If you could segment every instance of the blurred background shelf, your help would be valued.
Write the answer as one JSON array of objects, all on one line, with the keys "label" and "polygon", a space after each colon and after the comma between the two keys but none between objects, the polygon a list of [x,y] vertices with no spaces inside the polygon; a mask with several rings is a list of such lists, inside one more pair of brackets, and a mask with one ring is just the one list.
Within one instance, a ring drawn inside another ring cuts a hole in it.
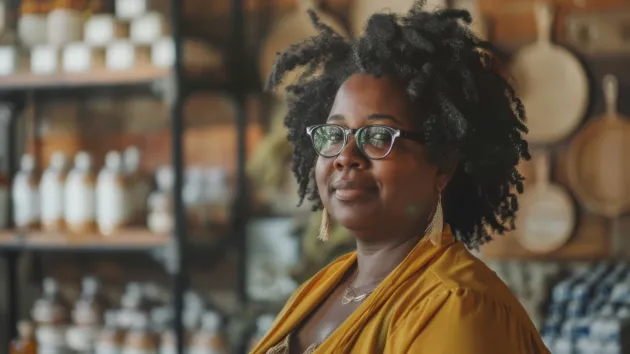
[{"label": "blurred background shelf", "polygon": [[171,238],[167,235],[154,234],[147,230],[139,228],[135,229],[131,228],[120,231],[110,236],[105,236],[97,234],[77,235],[62,233],[51,233],[36,231],[25,233],[20,232],[4,233],[0,234],[0,250],[5,249],[10,249],[30,251],[74,251],[97,252],[126,251],[143,251],[165,246]]},{"label": "blurred background shelf", "polygon": [[105,70],[83,73],[74,73],[43,75],[36,75],[27,73],[4,76],[0,76],[0,91],[19,90],[54,89],[56,88],[71,87],[111,86],[124,85],[143,84],[165,79],[171,75],[173,70],[153,67],[139,67],[129,71],[111,71]]},{"label": "blurred background shelf", "polygon": [[[34,231],[27,232],[11,231],[0,231],[0,251],[35,251],[48,252],[48,251],[109,253],[124,252],[149,251],[168,246],[172,240],[172,236],[165,234],[157,234],[142,228],[128,228],[117,232],[109,236],[105,236],[95,233],[80,235],[65,233]],[[231,236],[224,231],[210,230],[206,232],[191,233],[187,243],[191,251],[199,251],[206,252],[214,250],[218,252],[228,245]]]}]

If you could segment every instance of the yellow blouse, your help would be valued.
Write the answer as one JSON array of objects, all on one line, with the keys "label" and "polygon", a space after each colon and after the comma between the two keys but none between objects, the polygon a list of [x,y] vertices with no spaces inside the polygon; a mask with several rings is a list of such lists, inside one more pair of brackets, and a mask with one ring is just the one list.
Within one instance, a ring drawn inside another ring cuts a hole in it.
[{"label": "yellow blouse", "polygon": [[[393,354],[406,353],[455,354],[525,354],[550,353],[522,306],[509,289],[485,264],[470,253],[462,242],[456,241],[447,225],[444,231],[441,245],[435,246],[426,238],[419,242],[406,258],[379,286],[313,353]],[[288,343],[287,338],[332,290],[355,263],[357,256],[354,252],[341,257],[326,267],[305,283],[294,293],[276,319],[271,329],[250,354],[284,353],[273,349]]]}]

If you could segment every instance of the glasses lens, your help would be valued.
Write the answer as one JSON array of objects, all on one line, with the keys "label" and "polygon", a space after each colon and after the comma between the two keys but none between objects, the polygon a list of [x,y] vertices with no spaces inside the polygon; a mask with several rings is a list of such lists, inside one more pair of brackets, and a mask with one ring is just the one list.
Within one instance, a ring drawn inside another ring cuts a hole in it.
[{"label": "glasses lens", "polygon": [[361,130],[360,134],[357,138],[361,149],[369,158],[377,159],[385,157],[389,152],[391,150],[394,138],[392,131],[384,127],[376,126],[368,126]]},{"label": "glasses lens", "polygon": [[338,126],[330,125],[325,125],[313,129],[312,136],[314,147],[318,154],[328,157],[331,157],[335,156],[341,152],[344,146],[344,130]]}]

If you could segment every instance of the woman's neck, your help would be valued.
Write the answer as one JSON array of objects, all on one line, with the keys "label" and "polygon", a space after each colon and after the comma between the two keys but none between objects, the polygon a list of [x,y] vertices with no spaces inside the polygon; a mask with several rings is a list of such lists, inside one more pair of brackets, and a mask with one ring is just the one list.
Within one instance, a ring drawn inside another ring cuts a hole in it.
[{"label": "woman's neck", "polygon": [[391,273],[404,259],[420,240],[421,236],[416,236],[403,241],[391,242],[368,243],[357,241],[357,255],[358,273],[353,283],[353,287],[359,288],[360,287],[377,284]]}]

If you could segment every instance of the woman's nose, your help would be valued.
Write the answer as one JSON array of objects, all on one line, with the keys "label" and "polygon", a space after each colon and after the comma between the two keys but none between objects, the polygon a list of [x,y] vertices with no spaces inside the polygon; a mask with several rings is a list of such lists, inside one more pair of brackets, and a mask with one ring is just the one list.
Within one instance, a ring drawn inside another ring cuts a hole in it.
[{"label": "woman's nose", "polygon": [[334,163],[334,167],[339,170],[350,168],[362,169],[366,168],[369,164],[369,160],[366,158],[357,145],[354,136],[350,136],[347,144],[340,153],[335,159]]}]

